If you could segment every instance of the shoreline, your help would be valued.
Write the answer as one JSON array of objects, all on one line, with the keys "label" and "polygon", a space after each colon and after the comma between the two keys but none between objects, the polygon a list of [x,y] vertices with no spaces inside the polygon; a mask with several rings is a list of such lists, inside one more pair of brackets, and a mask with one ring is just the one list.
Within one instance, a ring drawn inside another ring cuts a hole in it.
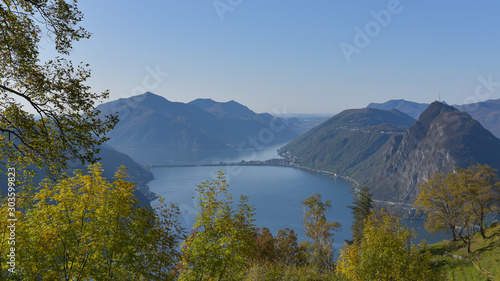
[{"label": "shoreline", "polygon": [[352,192],[354,197],[359,190],[359,183],[355,180],[347,176],[340,175],[333,172],[328,171],[324,170],[320,170],[298,165],[294,163],[287,163],[285,159],[269,159],[271,160],[259,161],[251,161],[229,162],[210,163],[196,164],[140,164],[144,169],[149,170],[153,168],[164,168],[187,167],[197,167],[218,166],[222,166],[226,167],[231,166],[267,166],[284,167],[295,168],[319,174],[322,174],[335,179],[339,178],[349,182],[352,184],[351,192]]},{"label": "shoreline", "polygon": [[287,167],[296,168],[312,172],[326,175],[333,178],[340,178],[345,180],[351,182],[355,189],[359,187],[359,183],[355,180],[347,176],[343,176],[329,171],[324,170],[320,170],[307,167],[296,164],[284,163],[284,159],[272,159],[264,161],[252,161],[230,162],[211,163],[197,164],[174,164],[170,165],[156,164],[141,164],[142,167],[148,170],[154,168],[163,168],[186,167],[194,167],[217,166],[268,166]]},{"label": "shoreline", "polygon": [[[299,165],[286,158],[282,158],[280,159],[273,159],[262,161],[251,161],[229,162],[210,163],[194,164],[141,164],[142,167],[148,170],[155,168],[164,168],[187,167],[205,167],[212,166],[219,167],[242,166],[267,166],[282,167],[295,168],[310,172],[327,176],[335,179],[339,178],[349,182],[353,185],[350,189],[354,199],[355,199],[360,190],[360,184],[355,180],[347,176],[340,175],[330,171],[315,169]],[[373,199],[373,202],[377,204],[395,207],[402,210],[406,210],[410,212],[415,209],[415,205],[410,203],[387,201]]]}]

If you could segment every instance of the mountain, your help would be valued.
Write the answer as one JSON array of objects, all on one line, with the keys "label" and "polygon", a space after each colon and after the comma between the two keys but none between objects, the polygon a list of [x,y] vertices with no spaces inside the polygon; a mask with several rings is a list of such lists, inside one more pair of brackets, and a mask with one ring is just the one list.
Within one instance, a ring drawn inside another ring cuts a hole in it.
[{"label": "mountain", "polygon": [[[465,168],[473,164],[487,164],[497,169],[500,169],[500,140],[494,136],[468,114],[448,105],[438,102],[434,102],[421,114],[417,122],[403,132],[393,132],[382,144],[383,138],[378,142],[366,142],[360,134],[351,134],[340,138],[328,134],[328,130],[318,128],[308,136],[309,141],[301,144],[294,141],[295,145],[288,148],[290,158],[295,156],[299,164],[318,169],[323,169],[349,176],[362,184],[370,187],[375,199],[396,202],[403,202],[412,203],[418,192],[418,185],[426,181],[433,172],[451,173],[456,166]],[[306,145],[315,145],[311,140],[320,139],[322,143],[329,143],[318,148],[316,162],[310,162],[310,156],[304,150]],[[349,151],[370,151],[366,157],[358,157],[356,161],[352,161],[353,153],[348,157],[336,157],[345,153],[339,150],[344,143],[350,145]],[[345,127],[350,124],[344,121]],[[303,139],[302,135],[297,140]]]},{"label": "mountain", "polygon": [[252,148],[252,146],[264,146],[282,143],[290,140],[299,135],[286,119],[275,118],[268,114],[257,114],[246,107],[233,101],[226,103],[220,103],[206,99],[196,100],[188,104],[176,102],[171,102],[160,96],[148,92],[142,95],[110,102],[97,107],[105,115],[117,112],[120,121],[108,135],[109,139],[108,144],[120,151],[129,155],[138,162],[152,164],[165,164],[197,162],[207,158],[227,153],[237,153],[243,148]]},{"label": "mountain", "polygon": [[333,171],[337,173],[344,173],[349,169],[357,165],[372,155],[394,135],[401,134],[409,127],[414,124],[416,120],[405,114],[397,110],[393,110],[389,111],[369,108],[357,109],[346,110],[333,117],[294,140],[279,150],[279,153],[284,156],[298,157],[301,165],[317,169]]},{"label": "mountain", "polygon": [[420,115],[428,106],[428,104],[422,103],[418,103],[404,100],[403,98],[399,100],[391,100],[384,103],[370,103],[366,108],[371,108],[387,110],[396,109],[404,113],[405,113],[414,118],[417,119]]},{"label": "mountain", "polygon": [[[500,138],[500,98],[495,100],[490,100],[482,102],[460,105],[453,105],[453,107],[470,114],[475,119],[481,123],[485,128],[491,132],[498,138]],[[388,110],[393,109],[397,109],[415,118],[416,118],[427,108],[428,104],[411,102],[412,101],[398,100],[391,100],[384,103],[370,103],[367,108],[375,108]]]},{"label": "mountain", "polygon": [[454,106],[457,108],[468,113],[475,119],[480,122],[483,126],[491,132],[498,138],[500,138],[500,98],[495,100],[490,100],[483,102],[475,103],[464,105]]},{"label": "mountain", "polygon": [[232,100],[228,102],[217,102],[210,99],[197,99],[188,103],[198,107],[216,116],[224,118],[247,119],[253,119],[265,121],[269,121],[274,117],[271,115],[266,113],[262,114],[258,114],[254,112],[247,107],[243,105]]},{"label": "mountain", "polygon": [[426,181],[433,172],[451,173],[456,166],[464,168],[477,163],[490,165],[496,169],[500,168],[500,140],[494,136],[477,121],[473,119],[470,115],[455,108],[435,101],[422,113],[418,121],[406,131],[404,135],[394,137],[370,159],[358,166],[355,171],[351,171],[351,175],[360,179],[360,183],[370,185],[379,198],[391,201],[413,202],[418,192],[418,185]]}]

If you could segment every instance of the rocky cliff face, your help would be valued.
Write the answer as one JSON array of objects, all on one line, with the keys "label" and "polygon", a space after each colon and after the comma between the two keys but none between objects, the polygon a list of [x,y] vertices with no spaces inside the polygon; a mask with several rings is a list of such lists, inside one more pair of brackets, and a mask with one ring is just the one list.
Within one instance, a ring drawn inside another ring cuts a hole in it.
[{"label": "rocky cliff face", "polygon": [[418,121],[401,136],[394,137],[390,140],[370,159],[356,167],[352,172],[361,178],[360,182],[372,187],[377,199],[392,201],[413,202],[418,194],[418,186],[429,178],[433,172],[451,173],[456,166],[465,168],[476,163],[487,164],[496,168],[500,168],[500,140],[495,137],[478,122],[469,115],[450,106],[435,101],[423,112]]}]

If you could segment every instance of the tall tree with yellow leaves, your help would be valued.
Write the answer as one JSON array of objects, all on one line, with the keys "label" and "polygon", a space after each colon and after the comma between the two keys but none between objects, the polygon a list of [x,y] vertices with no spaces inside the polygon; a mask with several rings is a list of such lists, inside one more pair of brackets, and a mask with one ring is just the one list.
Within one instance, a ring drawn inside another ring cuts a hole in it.
[{"label": "tall tree with yellow leaves", "polygon": [[[102,177],[102,169],[100,164],[89,166],[87,174],[76,170],[74,176],[62,179],[56,183],[44,182],[34,198],[36,203],[29,209],[18,211],[17,218],[15,247],[17,265],[15,274],[8,273],[6,269],[7,264],[2,259],[3,276],[15,280],[137,280],[144,278],[151,280],[170,280],[154,266],[160,265],[164,271],[173,271],[180,253],[176,250],[183,231],[176,219],[176,208],[166,209],[171,215],[168,224],[150,209],[142,208],[133,194],[134,184],[128,181],[124,168],[119,169],[112,183]],[[1,237],[2,255],[11,247],[8,242],[9,233]],[[7,216],[2,208],[2,225],[5,225]],[[166,239],[171,242],[166,245],[162,239]],[[163,245],[162,250],[157,249]]]}]

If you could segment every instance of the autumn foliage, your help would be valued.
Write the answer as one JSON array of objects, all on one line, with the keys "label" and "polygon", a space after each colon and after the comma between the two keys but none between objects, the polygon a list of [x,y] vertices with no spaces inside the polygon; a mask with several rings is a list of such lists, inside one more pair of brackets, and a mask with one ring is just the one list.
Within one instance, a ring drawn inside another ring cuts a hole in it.
[{"label": "autumn foliage", "polygon": [[[34,198],[35,205],[28,209],[20,209],[17,214],[16,240],[17,266],[15,275],[8,275],[18,280],[137,280],[148,276],[148,280],[170,280],[172,270],[176,265],[179,255],[176,249],[183,231],[176,219],[179,209],[175,206],[160,208],[157,213],[150,209],[141,207],[133,194],[134,184],[126,180],[127,176],[124,167],[118,170],[112,183],[102,177],[102,169],[100,164],[89,166],[88,172],[76,171],[73,177],[64,178],[56,183],[46,182],[42,183]],[[2,269],[7,266],[4,253],[11,247],[8,243],[8,233],[4,233],[0,239],[2,254]],[[2,230],[6,229],[7,216],[4,212],[8,208],[1,208]]]}]

